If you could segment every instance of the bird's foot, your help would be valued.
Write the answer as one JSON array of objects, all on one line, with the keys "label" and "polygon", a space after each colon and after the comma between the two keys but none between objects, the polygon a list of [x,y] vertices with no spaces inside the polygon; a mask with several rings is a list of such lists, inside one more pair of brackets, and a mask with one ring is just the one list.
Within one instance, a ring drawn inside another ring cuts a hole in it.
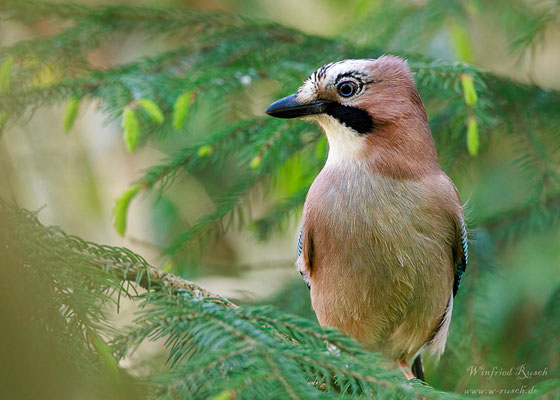
[{"label": "bird's foot", "polygon": [[402,360],[398,361],[396,361],[397,364],[400,369],[403,373],[405,377],[409,380],[414,379],[416,378],[411,369],[406,361]]}]

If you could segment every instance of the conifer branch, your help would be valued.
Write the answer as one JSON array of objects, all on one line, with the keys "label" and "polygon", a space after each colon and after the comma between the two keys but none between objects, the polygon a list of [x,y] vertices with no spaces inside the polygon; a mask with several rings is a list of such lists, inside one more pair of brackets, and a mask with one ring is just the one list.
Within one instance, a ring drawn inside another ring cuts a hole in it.
[{"label": "conifer branch", "polygon": [[45,227],[39,221],[36,213],[21,209],[14,205],[10,205],[0,198],[0,213],[4,222],[2,233],[10,232],[15,238],[23,238],[27,236],[28,240],[15,241],[16,248],[12,250],[21,254],[51,251],[53,255],[61,259],[82,260],[87,259],[87,264],[118,278],[135,283],[149,291],[156,289],[167,289],[173,291],[187,291],[193,293],[193,296],[208,299],[227,307],[238,307],[225,299],[194,283],[169,273],[165,273],[149,263],[142,257],[123,247],[115,247],[104,245],[99,245],[68,234],[56,227]]},{"label": "conifer branch", "polygon": [[509,240],[515,238],[521,233],[526,234],[533,231],[554,226],[556,226],[560,218],[560,194],[549,195],[544,201],[533,201],[523,206],[491,216],[477,222],[486,229],[499,241]]},{"label": "conifer branch", "polygon": [[[74,290],[76,285],[84,285],[84,281],[65,282],[63,271],[82,270],[87,281],[97,275],[93,288],[122,287],[122,280],[134,282],[148,290],[145,294],[130,297],[143,299],[143,313],[125,333],[115,337],[112,343],[116,353],[121,357],[146,339],[167,338],[172,371],[158,383],[160,393],[182,392],[185,396],[216,394],[216,390],[270,390],[258,379],[249,383],[246,378],[262,372],[274,385],[272,391],[297,398],[315,398],[326,390],[334,396],[338,393],[379,393],[387,391],[398,393],[402,398],[439,398],[441,394],[428,387],[405,383],[398,373],[387,371],[378,357],[367,352],[353,340],[333,330],[324,330],[308,321],[282,314],[268,307],[239,307],[191,282],[160,271],[126,248],[98,245],[67,234],[55,227],[45,227],[38,220],[36,214],[0,201],[0,237],[4,243],[9,243],[9,250],[14,257],[28,258],[33,270],[48,269],[59,263],[61,273],[55,279]],[[326,342],[338,350],[325,351]],[[226,364],[227,368],[213,367]]]}]

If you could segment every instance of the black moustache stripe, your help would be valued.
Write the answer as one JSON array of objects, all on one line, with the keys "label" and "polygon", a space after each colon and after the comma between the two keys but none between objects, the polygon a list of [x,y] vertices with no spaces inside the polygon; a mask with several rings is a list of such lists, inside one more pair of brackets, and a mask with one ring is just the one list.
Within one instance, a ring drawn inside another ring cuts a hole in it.
[{"label": "black moustache stripe", "polygon": [[343,105],[337,102],[328,103],[325,113],[335,118],[343,124],[361,134],[366,134],[372,132],[374,127],[374,121],[367,111],[359,108]]}]

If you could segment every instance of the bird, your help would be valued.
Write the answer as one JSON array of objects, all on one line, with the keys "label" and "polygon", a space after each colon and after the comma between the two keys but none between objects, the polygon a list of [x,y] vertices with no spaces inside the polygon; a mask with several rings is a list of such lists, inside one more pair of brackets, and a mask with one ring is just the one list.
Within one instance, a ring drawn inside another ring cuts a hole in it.
[{"label": "bird", "polygon": [[333,327],[361,342],[367,350],[381,353],[398,366],[407,379],[425,379],[421,355],[425,351],[439,359],[445,348],[455,298],[468,262],[468,247],[463,205],[455,185],[440,167],[426,111],[406,59],[393,55],[384,55],[374,59],[348,59],[323,65],[310,75],[295,93],[272,103],[265,111],[270,117],[297,118],[318,123],[326,135],[329,146],[326,162],[307,193],[298,240],[296,266],[309,288],[312,306],[321,326]]}]

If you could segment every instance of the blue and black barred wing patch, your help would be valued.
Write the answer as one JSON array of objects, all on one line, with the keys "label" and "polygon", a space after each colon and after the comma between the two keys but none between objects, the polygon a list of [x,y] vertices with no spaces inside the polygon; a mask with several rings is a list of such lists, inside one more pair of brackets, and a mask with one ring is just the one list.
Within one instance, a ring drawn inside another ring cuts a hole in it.
[{"label": "blue and black barred wing patch", "polygon": [[464,221],[461,217],[461,234],[460,238],[461,244],[461,253],[456,262],[455,269],[455,273],[453,289],[453,295],[455,296],[457,293],[461,283],[462,277],[466,269],[468,261],[468,242],[467,233]]},{"label": "blue and black barred wing patch", "polygon": [[[299,232],[297,246],[297,259],[299,260],[300,257],[303,249],[302,236],[303,226],[301,226]],[[306,274],[300,270],[299,271],[302,277],[308,288],[310,288],[309,278],[308,278],[307,274]]]},{"label": "blue and black barred wing patch", "polygon": [[297,247],[297,258],[299,258],[302,252],[302,231],[303,227],[304,226],[300,227],[298,238]]}]

